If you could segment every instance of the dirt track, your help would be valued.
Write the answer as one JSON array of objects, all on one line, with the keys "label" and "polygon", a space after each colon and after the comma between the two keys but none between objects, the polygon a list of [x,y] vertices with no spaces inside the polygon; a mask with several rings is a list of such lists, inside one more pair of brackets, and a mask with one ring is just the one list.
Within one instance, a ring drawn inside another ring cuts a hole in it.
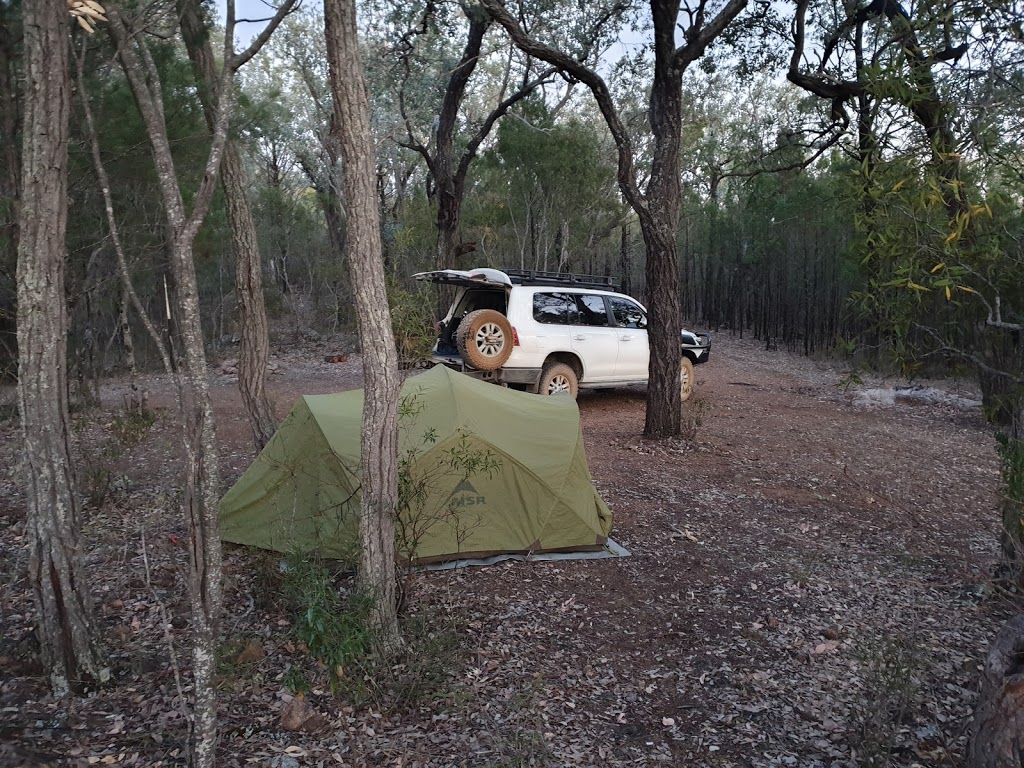
[{"label": "dirt track", "polygon": [[[451,617],[465,648],[434,703],[384,715],[321,695],[310,696],[330,725],[326,734],[295,734],[278,730],[284,674],[297,652],[280,615],[257,598],[252,557],[240,549],[229,552],[229,638],[259,637],[267,656],[226,683],[221,698],[226,729],[224,765],[282,765],[314,765],[853,765],[857,753],[889,749],[895,766],[960,764],[980,656],[1002,616],[1002,607],[982,598],[996,555],[995,501],[999,475],[992,436],[976,409],[941,404],[858,406],[837,387],[841,369],[720,335],[710,363],[697,368],[698,392],[685,409],[689,423],[700,417],[693,438],[653,443],[642,439],[644,390],[585,393],[579,399],[592,475],[616,515],[613,536],[634,554],[620,561],[506,564],[486,569],[415,576],[407,589],[411,613]],[[16,753],[56,764],[114,754],[122,765],[178,764],[183,733],[175,708],[157,607],[142,577],[139,529],[146,528],[155,572],[172,615],[185,616],[180,572],[182,524],[172,509],[176,485],[174,419],[169,410],[143,443],[120,459],[110,505],[88,525],[89,562],[102,598],[100,625],[111,646],[120,687],[65,708],[54,707],[34,667],[19,658],[30,645],[16,464],[17,434],[11,421],[0,426],[0,463],[12,469],[0,483],[3,636],[0,693],[0,765]],[[359,363],[321,364],[320,351],[282,354],[284,373],[271,379],[282,413],[297,395],[359,386]],[[252,460],[248,433],[232,378],[212,377],[228,482]],[[101,426],[85,426],[79,436],[94,447],[103,443]],[[889,731],[890,710],[903,709],[900,725]],[[159,726],[167,736],[160,745],[146,735]],[[153,401],[167,400],[157,382]],[[116,407],[116,386],[105,397]]]}]

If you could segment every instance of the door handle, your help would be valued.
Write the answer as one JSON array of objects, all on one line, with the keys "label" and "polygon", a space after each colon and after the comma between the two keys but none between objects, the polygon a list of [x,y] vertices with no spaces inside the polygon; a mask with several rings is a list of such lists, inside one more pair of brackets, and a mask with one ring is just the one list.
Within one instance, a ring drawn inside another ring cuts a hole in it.
[{"label": "door handle", "polygon": [[632,340],[633,336],[631,335],[624,335],[619,337],[620,341],[627,342]]},{"label": "door handle", "polygon": [[576,335],[574,335],[573,338],[574,340],[581,341],[586,340],[587,336],[580,334]]}]

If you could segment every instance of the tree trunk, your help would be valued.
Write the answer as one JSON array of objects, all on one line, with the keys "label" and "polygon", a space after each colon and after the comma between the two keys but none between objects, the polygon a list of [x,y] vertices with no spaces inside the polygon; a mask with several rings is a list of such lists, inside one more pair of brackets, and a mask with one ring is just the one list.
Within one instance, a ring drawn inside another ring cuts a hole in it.
[{"label": "tree trunk", "polygon": [[269,357],[269,328],[262,283],[262,266],[255,227],[245,193],[246,182],[244,169],[236,147],[232,142],[226,146],[221,173],[221,180],[225,195],[228,224],[232,234],[232,243],[236,258],[235,284],[239,310],[240,338],[239,367],[238,371],[240,392],[247,412],[257,450],[262,450],[276,431],[276,420],[272,403],[266,388]]},{"label": "tree trunk", "polygon": [[[276,418],[266,387],[269,356],[269,329],[262,284],[262,267],[256,231],[246,193],[247,179],[240,155],[234,142],[229,139],[225,145],[220,178],[225,199],[226,216],[236,259],[235,285],[239,316],[240,344],[238,378],[240,391],[253,433],[257,450],[262,450],[276,431]],[[191,62],[208,127],[212,132],[215,126],[216,106],[213,94],[218,78],[207,25],[195,0],[178,0],[181,29]]]},{"label": "tree trunk", "polygon": [[459,238],[458,234],[460,202],[456,199],[453,193],[446,191],[445,186],[438,182],[437,205],[438,203],[437,222],[438,231],[436,245],[435,268],[439,269],[458,268],[458,253]]},{"label": "tree trunk", "polygon": [[215,427],[209,393],[193,247],[194,239],[209,204],[226,134],[231,80],[222,81],[224,103],[219,105],[217,128],[202,185],[196,194],[193,213],[187,216],[174,164],[157,83],[151,89],[146,80],[147,68],[140,59],[137,50],[151,63],[144,38],[131,36],[117,8],[108,4],[109,29],[114,38],[123,67],[144,122],[153,155],[167,224],[170,271],[173,279],[175,320],[184,353],[184,361],[174,360],[185,463],[184,513],[191,533],[189,584],[193,646],[194,705],[190,756],[193,765],[208,768],[215,764],[217,737],[214,679],[219,630],[218,621],[222,606],[222,552],[218,529],[218,509],[220,482]]},{"label": "tree trunk", "polygon": [[654,75],[648,115],[654,140],[654,154],[648,187],[642,194],[638,188],[632,142],[605,81],[598,74],[564,52],[532,40],[500,0],[481,0],[481,4],[505,28],[521,51],[545,61],[589,87],[615,141],[618,155],[617,181],[624,198],[637,214],[647,248],[646,289],[649,312],[648,335],[651,349],[645,435],[653,438],[679,435],[681,423],[680,363],[681,359],[679,281],[676,240],[681,192],[678,177],[683,73],[688,65],[698,59],[744,8],[748,0],[729,0],[713,19],[707,19],[702,12],[690,16],[693,25],[683,30],[684,45],[677,49],[675,43],[680,6],[675,0],[650,0],[654,33]]},{"label": "tree trunk", "polygon": [[179,237],[172,246],[171,261],[176,300],[178,334],[184,350],[185,362],[179,397],[180,411],[184,421],[183,438],[187,468],[184,503],[191,541],[189,582],[193,639],[193,674],[195,692],[192,759],[195,766],[214,766],[217,745],[216,706],[214,680],[219,633],[219,622],[223,601],[222,574],[222,549],[218,528],[220,481],[215,425],[208,385],[207,368],[200,317],[200,306],[191,241]]},{"label": "tree trunk", "polygon": [[646,274],[647,298],[649,311],[648,334],[650,349],[649,377],[644,435],[650,437],[666,437],[679,435],[681,426],[680,366],[681,361],[679,279],[676,234],[678,228],[681,193],[679,167],[682,91],[682,69],[676,64],[675,34],[679,3],[674,0],[651,0],[654,31],[655,65],[649,109],[649,116],[654,142],[651,176],[645,191],[648,207],[640,216],[640,223],[647,249]]},{"label": "tree trunk", "polygon": [[632,295],[632,280],[631,282],[632,268],[631,239],[628,224],[623,224],[621,228],[620,251],[620,259],[621,281],[622,292],[628,295]]},{"label": "tree trunk", "polygon": [[130,299],[129,288],[123,284],[119,312],[119,329],[125,352],[125,361],[129,371],[130,378],[129,382],[130,392],[125,402],[126,411],[136,416],[143,417],[148,410],[147,393],[144,383],[139,382],[136,356],[129,315],[129,305]]},{"label": "tree trunk", "polygon": [[14,277],[16,269],[18,249],[18,201],[21,176],[17,136],[19,121],[19,81],[16,65],[17,54],[14,47],[14,19],[10,4],[0,2],[0,371],[9,371],[16,363],[14,349],[16,345],[16,331],[14,319],[16,286]]},{"label": "tree trunk", "polygon": [[982,675],[979,700],[975,713],[967,765],[971,768],[1021,768],[1024,764],[1024,662],[1024,616],[1017,616],[1006,623],[993,639]]},{"label": "tree trunk", "polygon": [[386,651],[399,641],[397,616],[394,515],[396,511],[398,474],[397,425],[399,391],[398,361],[386,293],[378,210],[375,201],[374,146],[371,133],[369,105],[358,46],[355,0],[324,0],[325,32],[335,116],[333,123],[343,159],[344,197],[349,206],[346,238],[364,367],[364,397],[361,440],[360,579],[363,588],[373,597],[375,608],[372,619],[377,647]]},{"label": "tree trunk", "polygon": [[94,643],[90,600],[79,548],[80,509],[70,457],[66,368],[68,323],[64,286],[67,213],[67,153],[70,100],[67,12],[65,0],[38,0],[24,5],[26,99],[24,124],[22,193],[17,274],[19,367],[18,390],[27,473],[28,527],[30,558],[29,578],[38,615],[41,656],[55,695],[62,695],[102,678]]},{"label": "tree trunk", "polygon": [[[570,270],[570,263],[571,255],[568,242],[569,238],[569,226],[568,221],[563,220],[559,229],[557,237],[557,249],[559,253],[559,260],[557,272],[562,273],[568,273]],[[592,249],[587,249],[592,259],[593,253]],[[590,271],[593,273],[593,266]]]}]

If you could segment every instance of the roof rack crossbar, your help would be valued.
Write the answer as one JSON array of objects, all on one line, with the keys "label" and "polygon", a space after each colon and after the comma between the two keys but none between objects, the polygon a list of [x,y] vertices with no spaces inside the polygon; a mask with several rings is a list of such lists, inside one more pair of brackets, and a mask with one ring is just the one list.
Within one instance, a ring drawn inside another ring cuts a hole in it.
[{"label": "roof rack crossbar", "polygon": [[533,270],[507,269],[503,271],[507,274],[514,284],[555,286],[566,285],[607,289],[616,289],[619,285],[619,279],[610,276],[606,276]]}]

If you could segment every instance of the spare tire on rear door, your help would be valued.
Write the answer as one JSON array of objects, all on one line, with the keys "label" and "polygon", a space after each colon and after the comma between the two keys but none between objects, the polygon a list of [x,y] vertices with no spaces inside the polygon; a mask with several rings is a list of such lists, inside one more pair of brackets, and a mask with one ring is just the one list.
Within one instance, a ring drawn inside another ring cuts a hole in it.
[{"label": "spare tire on rear door", "polygon": [[479,370],[489,371],[498,369],[508,360],[513,348],[513,333],[511,324],[505,316],[496,310],[482,309],[468,313],[461,321],[456,332],[456,343],[461,356],[466,363]]}]

